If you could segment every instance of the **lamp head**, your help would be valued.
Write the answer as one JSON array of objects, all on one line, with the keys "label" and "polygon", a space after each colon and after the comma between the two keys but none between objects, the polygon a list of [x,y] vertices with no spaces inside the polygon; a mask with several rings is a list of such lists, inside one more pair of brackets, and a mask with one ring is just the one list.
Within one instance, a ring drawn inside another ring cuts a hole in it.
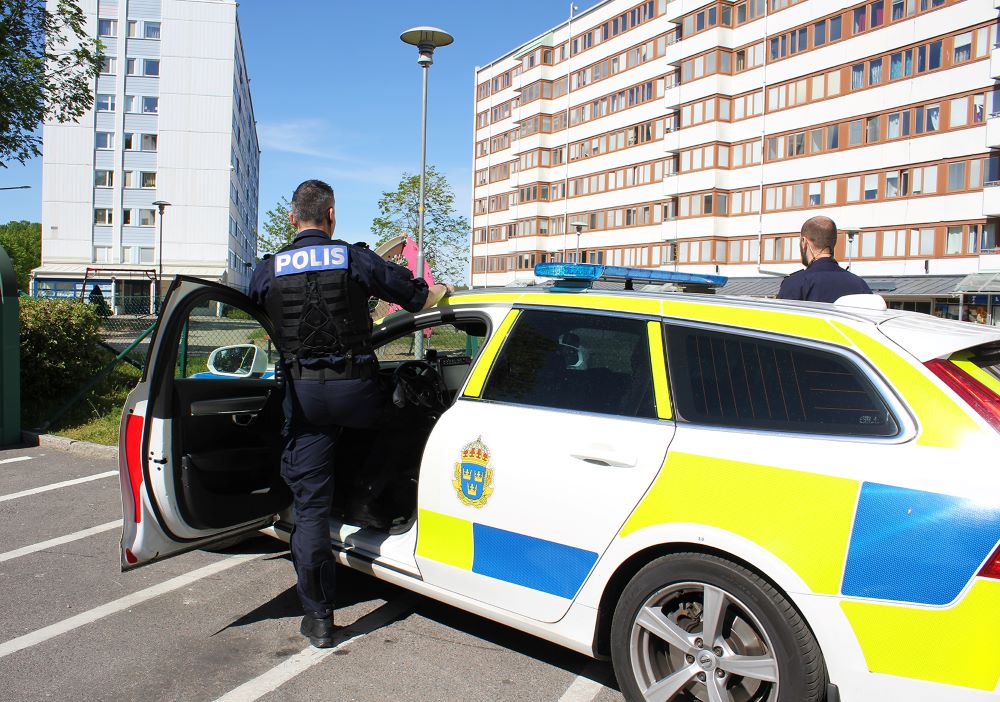
[{"label": "lamp head", "polygon": [[165,208],[171,205],[171,203],[163,200],[159,200],[152,203],[152,204],[157,207],[159,214],[163,214]]},{"label": "lamp head", "polygon": [[455,39],[447,32],[436,27],[422,26],[409,29],[400,34],[400,38],[403,42],[418,47],[418,64],[424,67],[430,66],[433,62],[433,53],[436,48],[450,45]]},{"label": "lamp head", "polygon": [[573,221],[568,224],[576,229],[576,232],[579,234],[583,228],[587,228],[589,224],[585,221]]}]

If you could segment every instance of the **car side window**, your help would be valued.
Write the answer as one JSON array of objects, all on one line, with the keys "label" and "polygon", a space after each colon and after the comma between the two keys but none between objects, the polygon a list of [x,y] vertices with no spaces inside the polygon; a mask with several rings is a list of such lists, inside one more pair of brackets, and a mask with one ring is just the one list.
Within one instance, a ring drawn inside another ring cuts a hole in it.
[{"label": "car side window", "polygon": [[[424,330],[424,345],[425,351],[435,350],[440,355],[463,355],[471,357],[475,357],[481,345],[483,337],[470,334],[450,324],[441,324]],[[411,360],[414,358],[414,333],[408,333],[403,336],[389,341],[374,349],[379,362]]]},{"label": "car side window", "polygon": [[733,334],[668,324],[667,351],[671,390],[677,413],[682,420],[696,423],[788,432],[851,436],[895,436],[899,430],[897,421],[874,385],[857,365],[841,355],[807,347]]},{"label": "car side window", "polygon": [[188,312],[180,336],[174,378],[214,379],[227,378],[273,378],[277,353],[265,329],[247,310],[209,297],[201,300]]},{"label": "car side window", "polygon": [[528,310],[521,313],[496,359],[482,394],[483,399],[553,408],[644,418],[655,418],[655,407],[646,324],[645,320],[576,313]]}]

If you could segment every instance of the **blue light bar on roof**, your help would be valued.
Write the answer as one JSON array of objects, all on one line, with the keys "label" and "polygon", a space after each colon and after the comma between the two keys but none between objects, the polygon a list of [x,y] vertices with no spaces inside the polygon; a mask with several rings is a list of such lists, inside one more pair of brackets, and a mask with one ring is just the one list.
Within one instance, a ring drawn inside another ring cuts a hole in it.
[{"label": "blue light bar on roof", "polygon": [[597,280],[651,284],[673,283],[678,284],[696,284],[722,287],[729,279],[725,276],[705,275],[639,268],[591,264],[554,262],[536,264],[534,271],[535,277],[579,281],[588,281],[592,282]]}]

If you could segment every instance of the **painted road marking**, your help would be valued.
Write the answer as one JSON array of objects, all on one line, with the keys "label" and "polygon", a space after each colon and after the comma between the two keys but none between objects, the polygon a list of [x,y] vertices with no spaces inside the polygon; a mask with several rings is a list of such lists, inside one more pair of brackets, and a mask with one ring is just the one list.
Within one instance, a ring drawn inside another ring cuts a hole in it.
[{"label": "painted road marking", "polygon": [[602,690],[606,689],[604,685],[594,680],[589,676],[599,677],[603,671],[600,665],[596,663],[592,663],[586,667],[559,699],[558,702],[590,702],[596,698]]},{"label": "painted road marking", "polygon": [[387,625],[411,609],[411,604],[405,600],[385,604],[359,619],[353,624],[336,632],[334,636],[334,647],[321,649],[310,646],[257,677],[246,682],[220,697],[214,702],[252,702],[275,690],[283,684],[322,661],[339,649]]},{"label": "painted road marking", "polygon": [[29,456],[19,456],[21,457],[16,457],[0,460],[0,465],[18,462],[31,460],[35,457]]},{"label": "painted road marking", "polygon": [[187,586],[197,581],[261,557],[266,554],[241,554],[232,556],[105,604],[56,623],[0,644],[0,658],[41,643],[78,628],[127,609],[159,596]]},{"label": "painted road marking", "polygon": [[118,470],[114,470],[93,475],[43,486],[5,495],[0,496],[0,502],[7,501],[48,491],[79,484],[99,479],[118,475]]},{"label": "painted road marking", "polygon": [[121,519],[114,521],[34,544],[0,554],[0,562],[6,561],[84,538],[113,529],[121,527],[123,523]]}]

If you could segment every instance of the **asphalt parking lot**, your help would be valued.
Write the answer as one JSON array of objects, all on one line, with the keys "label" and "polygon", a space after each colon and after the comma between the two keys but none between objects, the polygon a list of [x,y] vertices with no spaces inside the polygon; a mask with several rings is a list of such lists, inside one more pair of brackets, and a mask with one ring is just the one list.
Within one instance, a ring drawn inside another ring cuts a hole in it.
[{"label": "asphalt parking lot", "polygon": [[333,649],[315,650],[297,633],[299,614],[292,570],[284,544],[262,536],[227,552],[194,552],[126,574],[120,573],[117,553],[121,512],[116,466],[111,460],[86,457],[46,447],[0,449],[0,677],[3,699],[172,700],[410,700],[433,701],[559,700],[576,702],[621,700],[608,665],[342,568],[337,599],[338,645]]}]

